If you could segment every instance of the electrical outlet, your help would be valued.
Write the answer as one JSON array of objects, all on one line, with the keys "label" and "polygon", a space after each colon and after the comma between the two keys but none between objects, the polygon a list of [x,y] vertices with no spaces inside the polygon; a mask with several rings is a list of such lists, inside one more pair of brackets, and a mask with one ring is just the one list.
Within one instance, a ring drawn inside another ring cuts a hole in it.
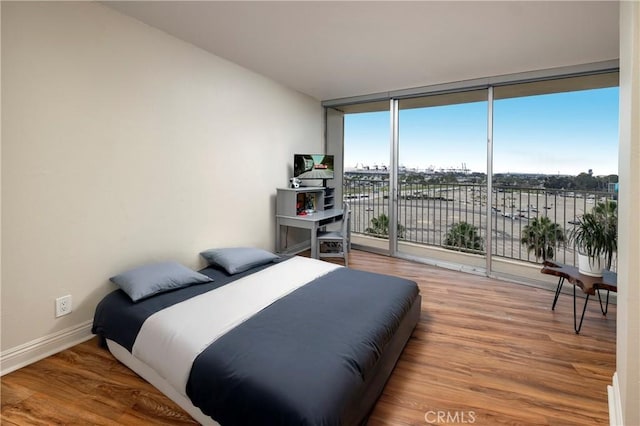
[{"label": "electrical outlet", "polygon": [[55,301],[56,312],[55,316],[58,317],[72,313],[72,295],[68,295],[57,298]]}]

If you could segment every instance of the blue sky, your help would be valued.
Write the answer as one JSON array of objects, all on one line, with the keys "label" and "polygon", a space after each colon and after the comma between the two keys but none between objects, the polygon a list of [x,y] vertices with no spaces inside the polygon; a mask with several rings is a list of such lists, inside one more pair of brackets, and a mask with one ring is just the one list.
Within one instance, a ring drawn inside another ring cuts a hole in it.
[{"label": "blue sky", "polygon": [[[576,175],[591,169],[595,175],[617,174],[618,130],[618,87],[498,100],[494,102],[494,172],[562,174]],[[478,102],[437,107],[400,110],[400,164],[410,168],[459,168],[464,164],[473,171],[486,172],[487,102]],[[385,112],[351,114],[345,115],[345,168],[353,168],[357,163],[389,165],[389,113]]]}]

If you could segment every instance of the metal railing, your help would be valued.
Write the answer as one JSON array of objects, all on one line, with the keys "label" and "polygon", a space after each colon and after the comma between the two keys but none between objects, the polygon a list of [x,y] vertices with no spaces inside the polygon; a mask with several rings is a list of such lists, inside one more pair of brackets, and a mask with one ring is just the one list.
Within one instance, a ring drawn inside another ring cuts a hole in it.
[{"label": "metal railing", "polygon": [[[400,183],[398,190],[398,230],[399,240],[420,244],[456,249],[446,244],[448,233],[455,224],[465,222],[476,228],[485,243],[487,232],[492,232],[491,253],[495,256],[529,262],[536,262],[535,254],[531,252],[520,242],[523,229],[534,218],[544,216],[568,233],[581,215],[591,210],[597,203],[614,199],[614,193],[608,192],[558,190],[554,189],[493,186],[493,192],[490,221],[487,220],[487,185],[456,183],[450,184]],[[385,237],[385,231],[380,229],[381,215],[388,217],[389,195],[389,182],[380,178],[364,180],[346,180],[343,190],[344,200],[349,201],[352,211],[350,232]],[[577,264],[576,250],[568,243],[556,248],[554,259],[573,266]],[[462,250],[481,253],[489,249],[484,245],[481,250]]]}]

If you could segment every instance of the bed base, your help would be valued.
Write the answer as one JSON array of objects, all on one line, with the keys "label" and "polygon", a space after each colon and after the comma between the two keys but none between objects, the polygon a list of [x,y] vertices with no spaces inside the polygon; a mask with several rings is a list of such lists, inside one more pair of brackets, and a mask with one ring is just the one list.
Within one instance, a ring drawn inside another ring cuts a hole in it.
[{"label": "bed base", "polygon": [[398,329],[390,341],[387,347],[374,368],[369,378],[364,382],[362,392],[351,402],[358,415],[349,424],[356,424],[365,425],[394,368],[414,330],[419,320],[421,312],[421,297],[419,294],[414,301],[410,309],[401,322]]}]

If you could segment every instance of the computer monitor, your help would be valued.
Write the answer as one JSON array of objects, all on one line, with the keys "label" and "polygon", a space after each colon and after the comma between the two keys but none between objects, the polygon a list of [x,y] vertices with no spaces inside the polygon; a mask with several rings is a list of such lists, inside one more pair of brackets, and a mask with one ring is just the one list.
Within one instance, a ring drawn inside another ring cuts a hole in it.
[{"label": "computer monitor", "polygon": [[324,181],[334,178],[334,155],[318,154],[294,154],[294,178],[307,180],[308,179],[320,179]]}]

